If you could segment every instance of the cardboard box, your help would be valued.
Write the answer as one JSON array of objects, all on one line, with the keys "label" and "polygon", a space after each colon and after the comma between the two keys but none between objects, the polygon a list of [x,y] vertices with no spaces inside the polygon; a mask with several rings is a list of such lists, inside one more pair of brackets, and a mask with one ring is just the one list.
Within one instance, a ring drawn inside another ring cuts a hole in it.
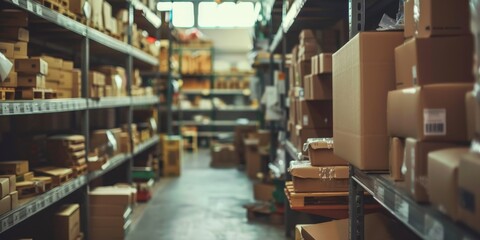
[{"label": "cardboard box", "polygon": [[99,72],[94,71],[90,71],[89,74],[89,80],[91,85],[98,86],[104,86],[106,82],[105,79],[105,75]]},{"label": "cardboard box", "polygon": [[328,100],[324,101],[312,101],[300,100],[297,110],[298,111],[297,116],[297,120],[298,124],[304,128],[320,128],[318,129],[327,128],[333,128],[333,121],[332,117],[333,113],[332,105],[332,101]]},{"label": "cardboard box", "polygon": [[402,168],[404,159],[405,145],[405,139],[403,139],[396,137],[391,137],[390,140],[389,161],[389,167],[390,177],[395,181],[403,181],[404,177],[402,173]]},{"label": "cardboard box", "polygon": [[0,42],[0,53],[2,53],[5,57],[10,59],[14,59],[14,43],[6,42]]},{"label": "cardboard box", "polygon": [[0,178],[0,198],[2,198],[8,195],[9,195],[10,191],[10,186],[9,188],[10,183],[8,178]]},{"label": "cardboard box", "polygon": [[455,1],[446,1],[424,0],[420,1],[410,0],[405,1],[405,37],[408,38],[414,36],[421,38],[427,38],[435,36],[460,35],[464,35],[470,33],[470,24],[469,1],[465,0]]},{"label": "cardboard box", "polygon": [[[91,8],[84,8],[85,0],[79,0],[75,1],[69,1],[69,10],[74,13],[81,16],[85,16],[85,15],[89,16],[91,13]],[[85,14],[85,9],[87,9],[89,10],[88,14]]]},{"label": "cardboard box", "polygon": [[0,26],[13,27],[24,27],[24,28],[28,27],[28,12],[22,10],[6,9],[2,9],[0,13]]},{"label": "cardboard box", "polygon": [[473,93],[474,92],[467,92],[465,96],[466,111],[467,129],[468,138],[469,140],[474,138],[475,133],[476,133],[480,134],[480,104],[475,97]]},{"label": "cardboard box", "polygon": [[19,175],[27,173],[29,170],[29,165],[28,161],[3,161],[5,162],[0,162],[0,174],[13,175]]},{"label": "cardboard box", "polygon": [[449,84],[436,84],[388,92],[388,106],[387,110],[388,128],[389,136],[408,137],[415,138],[419,140],[434,141],[467,141],[468,137],[466,123],[465,94],[473,89],[473,84],[467,83],[453,83]]},{"label": "cardboard box", "polygon": [[8,195],[0,199],[0,215],[2,215],[11,210],[11,199],[10,195]]},{"label": "cardboard box", "polygon": [[14,45],[14,58],[17,59],[27,59],[28,57],[28,43],[26,42],[15,42]]},{"label": "cardboard box", "polygon": [[254,195],[254,199],[258,201],[262,201],[269,202],[272,200],[273,200],[273,194],[275,190],[275,185],[266,183],[258,183],[258,182],[253,184]]},{"label": "cardboard box", "polygon": [[90,208],[90,216],[94,216],[115,217],[121,217],[125,218],[129,215],[131,214],[132,210],[131,208],[122,206],[114,205],[90,205],[89,210]]},{"label": "cardboard box", "polygon": [[407,138],[405,142],[405,151],[404,160],[406,168],[406,172],[404,177],[405,181],[406,190],[412,195],[413,199],[419,202],[428,202],[429,199],[427,189],[428,159],[428,154],[433,151],[449,148],[459,147],[460,145],[451,143],[433,142],[429,142],[419,141],[415,139],[411,138]]},{"label": "cardboard box", "polygon": [[74,66],[74,65],[73,61],[63,60],[62,69],[65,71],[69,71],[73,70]]},{"label": "cardboard box", "polygon": [[20,87],[26,87],[41,88],[45,88],[46,80],[45,76],[40,74],[29,75],[27,74],[22,74],[18,76],[17,85]]},{"label": "cardboard box", "polygon": [[258,146],[254,145],[245,145],[245,156],[246,166],[247,176],[253,179],[256,179],[259,172],[262,172],[263,161],[262,160],[261,154],[260,154]]},{"label": "cardboard box", "polygon": [[47,62],[42,59],[37,59],[31,58],[33,59],[15,59],[15,70],[20,73],[33,74],[40,74],[47,75],[49,66],[48,66]]},{"label": "cardboard box", "polygon": [[407,41],[395,49],[396,77],[396,88],[400,89],[437,83],[442,83],[465,82],[472,83],[474,79],[472,68],[473,62],[472,54],[473,50],[473,39],[472,35],[465,35],[422,39],[418,38],[413,38]]},{"label": "cardboard box", "polygon": [[71,98],[73,97],[72,90],[70,89],[65,89],[57,88],[56,90],[57,94],[57,98]]},{"label": "cardboard box", "polygon": [[388,170],[388,143],[386,113],[387,105],[387,93],[395,88],[395,81],[394,48],[403,43],[403,34],[396,32],[360,32],[333,55],[333,106],[335,110],[333,114],[334,125],[335,154],[363,170]]},{"label": "cardboard box", "polygon": [[70,204],[61,206],[57,213],[54,216],[53,227],[54,225],[54,239],[63,240],[76,240],[80,232],[80,213],[79,204]]},{"label": "cardboard box", "polygon": [[59,81],[53,80],[55,81],[46,80],[45,83],[45,88],[57,90],[56,89],[60,88],[59,87]]},{"label": "cardboard box", "polygon": [[477,231],[480,231],[480,189],[478,186],[478,175],[480,171],[480,155],[477,153],[468,153],[462,157],[459,165],[458,174],[458,184],[459,190],[458,194],[459,200],[458,210],[459,220]]},{"label": "cardboard box", "polygon": [[308,155],[312,166],[334,166],[349,165],[346,161],[338,157],[333,153],[334,143],[333,138],[319,138],[317,139],[308,139],[306,144],[308,144],[303,146],[303,151],[308,151]]},{"label": "cardboard box", "polygon": [[11,209],[13,209],[17,208],[19,204],[18,197],[18,191],[14,191],[9,194],[9,195],[11,199]]},{"label": "cardboard box", "polygon": [[295,76],[296,74],[295,81],[295,86],[303,86],[303,80],[305,76],[311,74],[311,60],[309,59],[307,60],[299,60],[298,63],[296,70],[297,70]]},{"label": "cardboard box", "polygon": [[19,27],[0,27],[0,31],[2,34],[2,36],[0,38],[5,40],[12,41],[18,41],[29,42],[29,32],[27,29]]},{"label": "cardboard box", "polygon": [[458,184],[458,169],[461,157],[469,152],[469,148],[450,148],[452,149],[447,149],[430,152],[428,155],[428,190],[430,201],[434,207],[443,213],[449,216],[454,220],[458,220],[458,191],[459,193]]},{"label": "cardboard box", "polygon": [[295,144],[299,150],[303,148],[303,144],[310,138],[330,138],[334,135],[332,129],[326,129],[328,128],[323,129],[313,128],[314,129],[306,128],[302,128],[301,126],[297,125],[295,126],[296,140],[293,144]]},{"label": "cardboard box", "polygon": [[349,173],[349,166],[340,166],[318,167],[311,166],[310,161],[291,161],[289,170],[292,176],[294,189],[296,193],[313,192],[339,192],[348,191]]},{"label": "cardboard box", "polygon": [[319,56],[319,74],[323,74],[332,73],[332,53],[321,53]]},{"label": "cardboard box", "polygon": [[106,1],[104,1],[103,4],[102,12],[103,14],[103,21],[104,27],[107,31],[111,32],[112,30],[112,20],[111,22],[112,14],[112,5],[110,4]]},{"label": "cardboard box", "polygon": [[68,89],[72,89],[73,87],[73,73],[70,71],[63,71],[62,69],[61,73],[61,77],[59,83],[59,87],[61,88]]},{"label": "cardboard box", "polygon": [[123,206],[126,208],[130,205],[131,201],[131,197],[132,193],[130,189],[115,188],[111,188],[109,189],[96,189],[90,192],[89,193],[89,201],[91,205],[116,205]]},{"label": "cardboard box", "polygon": [[63,66],[63,59],[50,56],[46,55],[44,55],[40,56],[32,57],[32,59],[43,59],[48,64],[48,68],[51,69],[61,70]]},{"label": "cardboard box", "polygon": [[16,191],[16,175],[0,175],[0,178],[5,178],[9,180],[9,191],[10,193]]},{"label": "cardboard box", "polygon": [[305,83],[305,87],[304,92],[305,96],[305,100],[331,100],[332,98],[332,76],[329,74],[325,74],[321,75],[308,75],[312,77],[308,78],[306,76]]},{"label": "cardboard box", "polygon": [[130,218],[124,219],[121,215],[120,217],[116,216],[91,216],[89,219],[89,225],[95,228],[113,228],[122,229],[125,224],[129,219]]},{"label": "cardboard box", "polygon": [[93,25],[99,27],[97,28],[102,29],[104,28],[103,15],[103,4],[104,0],[91,0],[93,1],[88,1],[91,6],[92,13],[91,14],[91,20]]},{"label": "cardboard box", "polygon": [[8,75],[6,79],[2,82],[0,82],[0,87],[17,87],[18,85],[18,74],[15,72],[11,71]]},{"label": "cardboard box", "polygon": [[92,240],[102,240],[106,239],[113,240],[121,240],[125,239],[129,230],[132,221],[128,221],[124,224],[123,228],[111,227],[100,227],[90,226],[90,232],[89,239]]},{"label": "cardboard box", "polygon": [[238,156],[236,153],[235,148],[233,144],[214,144],[211,148],[211,157],[212,159],[210,165],[212,167],[234,167],[238,165],[239,163]]}]

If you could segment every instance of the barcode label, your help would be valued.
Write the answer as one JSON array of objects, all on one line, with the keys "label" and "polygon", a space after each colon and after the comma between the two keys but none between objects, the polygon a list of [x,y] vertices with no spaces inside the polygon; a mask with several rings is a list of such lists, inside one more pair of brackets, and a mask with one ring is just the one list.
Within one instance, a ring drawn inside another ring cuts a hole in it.
[{"label": "barcode label", "polygon": [[446,109],[424,109],[423,116],[424,114],[424,135],[427,136],[441,136],[446,135]]}]

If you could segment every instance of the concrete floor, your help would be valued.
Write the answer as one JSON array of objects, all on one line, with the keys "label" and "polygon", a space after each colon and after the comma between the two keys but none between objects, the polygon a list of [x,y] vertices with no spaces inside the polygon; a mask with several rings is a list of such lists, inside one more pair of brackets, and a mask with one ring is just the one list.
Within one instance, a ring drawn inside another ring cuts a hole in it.
[{"label": "concrete floor", "polygon": [[173,240],[193,239],[206,240],[280,240],[285,239],[283,225],[272,225],[261,221],[248,222],[246,216],[246,211],[242,206],[247,203],[253,202],[252,184],[245,174],[235,169],[213,169],[209,167],[210,158],[208,150],[202,149],[196,154],[188,153],[184,154],[181,178],[162,178],[156,187],[157,189],[153,197],[148,204],[141,205],[135,209],[135,214],[142,215],[135,221],[127,239],[132,240],[140,239],[145,240],[153,239],[158,240],[166,239]]}]

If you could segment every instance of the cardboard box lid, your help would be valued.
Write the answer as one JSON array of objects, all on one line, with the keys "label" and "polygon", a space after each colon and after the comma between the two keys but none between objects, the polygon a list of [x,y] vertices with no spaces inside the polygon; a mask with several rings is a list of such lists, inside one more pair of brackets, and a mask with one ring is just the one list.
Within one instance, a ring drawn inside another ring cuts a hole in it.
[{"label": "cardboard box lid", "polygon": [[309,148],[314,149],[333,149],[334,145],[334,141],[333,138],[309,138],[305,144],[304,142],[303,151],[307,151]]},{"label": "cardboard box lid", "polygon": [[291,165],[289,170],[292,175],[293,176],[301,178],[319,178],[327,180],[334,179],[349,179],[349,166],[339,166],[317,167],[311,166],[310,161],[291,161]]},{"label": "cardboard box lid", "polygon": [[69,205],[65,205],[61,206],[60,210],[55,214],[58,216],[65,216],[67,217],[72,215],[75,211],[79,210],[79,204],[67,204]]}]

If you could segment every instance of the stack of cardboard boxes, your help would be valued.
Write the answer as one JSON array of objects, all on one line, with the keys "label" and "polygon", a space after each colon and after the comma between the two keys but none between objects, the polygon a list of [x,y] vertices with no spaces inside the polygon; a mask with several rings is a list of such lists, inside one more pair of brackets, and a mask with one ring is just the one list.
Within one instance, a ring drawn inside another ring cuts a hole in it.
[{"label": "stack of cardboard boxes", "polygon": [[[13,196],[12,200],[25,198],[34,196],[40,193],[46,191],[45,186],[43,181],[36,181],[34,178],[34,174],[29,169],[29,161],[4,161],[0,163],[0,174],[9,175],[4,177],[9,178],[10,185],[10,189],[17,189],[11,191],[17,191],[16,196]],[[12,187],[14,183],[15,187]]]},{"label": "stack of cardboard boxes", "polygon": [[104,97],[105,96],[126,96],[126,86],[127,80],[126,73],[125,69],[121,67],[109,66],[101,66],[96,68],[97,71],[105,75]]},{"label": "stack of cardboard boxes", "polygon": [[[16,177],[15,175],[0,175],[0,214],[3,214],[17,207],[18,203],[18,193],[16,190]],[[2,173],[3,174],[5,173],[4,168],[1,169]]]},{"label": "stack of cardboard boxes", "polygon": [[40,58],[46,61],[48,65],[49,70],[46,76],[46,88],[52,89],[56,91],[58,98],[72,98],[81,96],[81,70],[72,68],[74,65],[72,61],[64,60],[66,59],[57,58],[45,55],[40,56],[42,57],[34,57],[36,58]]},{"label": "stack of cardboard boxes", "polygon": [[79,204],[68,204],[60,207],[55,214],[53,219],[54,239],[57,240],[83,240],[83,233],[80,232],[81,227],[80,222],[80,208]]},{"label": "stack of cardboard boxes", "polygon": [[181,73],[184,74],[207,74],[211,73],[212,68],[211,51],[199,50],[189,50],[188,45],[183,47],[186,48],[183,50],[180,61]]},{"label": "stack of cardboard boxes", "polygon": [[132,207],[134,206],[136,197],[136,192],[135,188],[125,187],[107,186],[105,187],[98,187],[89,193],[89,206],[90,210],[89,221],[89,239],[95,240],[98,239],[124,239],[130,230]]},{"label": "stack of cardboard boxes", "polygon": [[87,167],[86,163],[85,140],[84,136],[80,135],[58,135],[47,138],[47,147],[47,155],[48,159],[54,166],[70,168],[78,175],[86,172]]}]

